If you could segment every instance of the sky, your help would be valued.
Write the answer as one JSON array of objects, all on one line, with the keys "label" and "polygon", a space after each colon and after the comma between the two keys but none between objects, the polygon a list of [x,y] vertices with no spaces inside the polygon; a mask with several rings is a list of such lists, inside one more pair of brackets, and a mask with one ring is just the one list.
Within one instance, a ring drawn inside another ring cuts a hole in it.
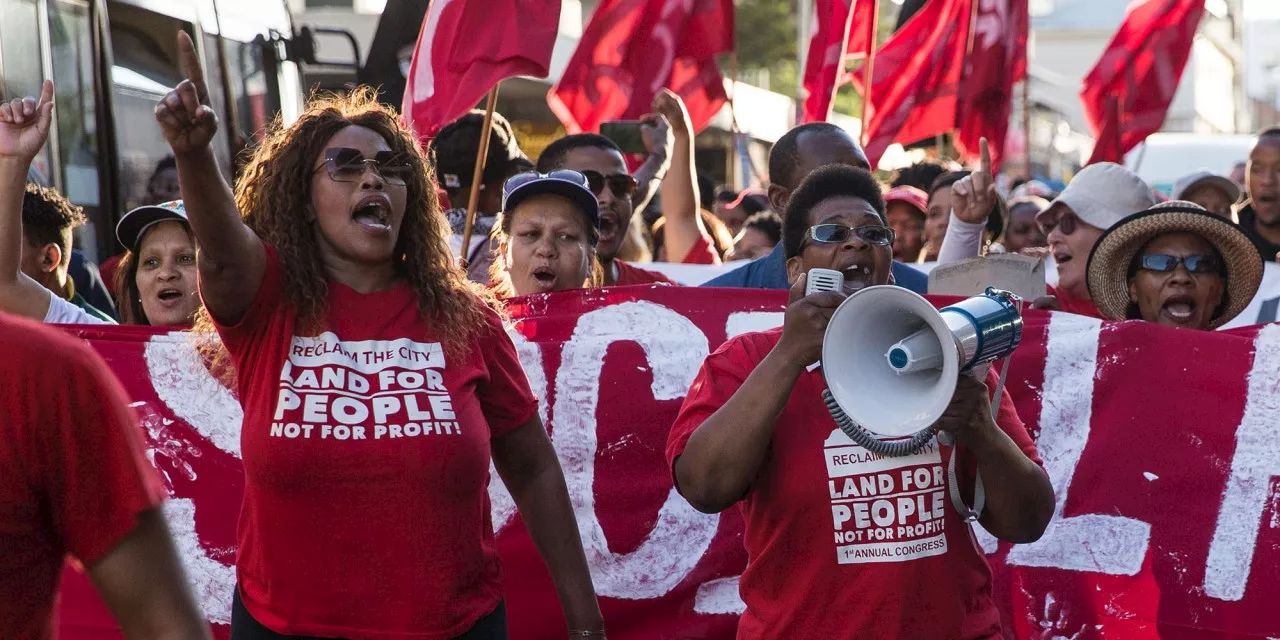
[{"label": "sky", "polygon": [[1280,19],[1280,1],[1276,0],[1245,0],[1245,12],[1247,20],[1259,20]]}]

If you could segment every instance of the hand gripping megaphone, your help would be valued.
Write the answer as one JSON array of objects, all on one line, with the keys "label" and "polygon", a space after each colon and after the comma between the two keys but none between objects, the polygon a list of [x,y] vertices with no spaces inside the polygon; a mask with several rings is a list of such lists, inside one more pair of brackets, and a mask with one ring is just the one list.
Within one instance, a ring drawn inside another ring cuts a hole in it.
[{"label": "hand gripping megaphone", "polygon": [[[1009,355],[1020,342],[1023,326],[1018,299],[1014,294],[989,287],[985,293],[938,310],[920,295],[897,286],[872,286],[854,293],[836,309],[825,332],[822,353],[822,370],[829,389],[823,397],[842,431],[869,450],[886,455],[909,455],[933,438],[932,427],[950,404],[960,374]],[[887,442],[872,437],[867,432],[891,439],[912,438]]]}]

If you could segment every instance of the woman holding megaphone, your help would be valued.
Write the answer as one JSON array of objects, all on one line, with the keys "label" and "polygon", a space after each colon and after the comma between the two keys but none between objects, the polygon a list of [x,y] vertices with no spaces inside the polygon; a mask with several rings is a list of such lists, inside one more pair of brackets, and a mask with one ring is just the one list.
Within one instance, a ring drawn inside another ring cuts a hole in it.
[{"label": "woman holding megaphone", "polygon": [[[669,438],[667,454],[678,490],[696,509],[714,514],[742,502],[748,563],[739,588],[747,607],[739,625],[738,638],[1000,638],[1000,615],[991,597],[990,570],[964,519],[948,498],[946,463],[956,454],[961,495],[971,499],[977,471],[986,487],[986,508],[978,521],[1000,539],[1018,543],[1033,542],[1044,532],[1054,509],[1053,491],[1030,439],[1007,395],[993,420],[988,385],[962,375],[949,407],[933,429],[951,433],[959,446],[953,449],[933,439],[914,454],[888,458],[858,446],[836,426],[821,397],[826,385],[819,368],[824,334],[831,316],[847,295],[867,286],[891,284],[891,231],[884,225],[884,198],[872,175],[861,169],[829,165],[809,175],[790,198],[784,222],[783,241],[793,288],[782,328],[732,338],[706,360],[687,396]],[[815,267],[842,272],[845,291],[804,295],[806,274]],[[919,399],[883,398],[885,403]]]}]

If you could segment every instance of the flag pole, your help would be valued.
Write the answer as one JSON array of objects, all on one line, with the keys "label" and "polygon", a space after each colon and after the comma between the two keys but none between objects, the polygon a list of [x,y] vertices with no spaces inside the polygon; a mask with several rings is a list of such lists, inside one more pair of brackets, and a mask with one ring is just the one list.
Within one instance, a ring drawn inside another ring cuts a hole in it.
[{"label": "flag pole", "polygon": [[495,110],[500,83],[489,92],[488,96],[479,146],[477,152],[470,190],[461,248],[460,264],[465,269],[468,265],[468,257],[470,253],[470,242],[477,210],[479,191],[487,157],[492,121]]},{"label": "flag pole", "polygon": [[1025,175],[1027,181],[1033,179],[1032,162],[1031,141],[1030,93],[1029,88],[1031,77],[1029,67],[1023,79],[1022,93],[1021,97],[1022,105],[1022,125],[1024,137]]},{"label": "flag pole", "polygon": [[[726,97],[730,113],[730,122],[732,139],[730,145],[731,153],[736,155],[738,151],[738,144],[741,131],[736,115],[735,99],[736,95],[738,61],[735,41],[735,48],[730,53],[730,67],[731,85]],[[743,152],[747,159],[747,167],[755,179],[763,185],[765,180],[765,175],[756,165],[755,159],[750,152],[750,148],[746,147]]]},{"label": "flag pole", "polygon": [[[864,149],[869,139],[868,125],[871,108],[872,91],[874,83],[874,64],[876,55],[878,26],[880,9],[878,0],[872,0],[873,6],[871,19],[868,28],[868,49],[864,66],[864,92],[860,118],[860,135],[861,143]],[[853,16],[856,1],[850,5],[850,19]],[[834,91],[832,101],[834,105]]]}]

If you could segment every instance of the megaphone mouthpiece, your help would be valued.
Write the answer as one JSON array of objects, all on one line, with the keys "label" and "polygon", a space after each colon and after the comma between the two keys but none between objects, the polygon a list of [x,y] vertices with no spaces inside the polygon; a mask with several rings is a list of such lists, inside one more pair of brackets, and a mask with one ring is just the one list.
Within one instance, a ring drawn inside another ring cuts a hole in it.
[{"label": "megaphone mouthpiece", "polygon": [[923,328],[893,345],[885,354],[890,366],[898,375],[905,375],[929,369],[940,369],[943,363],[942,344],[935,333],[930,328]]}]

